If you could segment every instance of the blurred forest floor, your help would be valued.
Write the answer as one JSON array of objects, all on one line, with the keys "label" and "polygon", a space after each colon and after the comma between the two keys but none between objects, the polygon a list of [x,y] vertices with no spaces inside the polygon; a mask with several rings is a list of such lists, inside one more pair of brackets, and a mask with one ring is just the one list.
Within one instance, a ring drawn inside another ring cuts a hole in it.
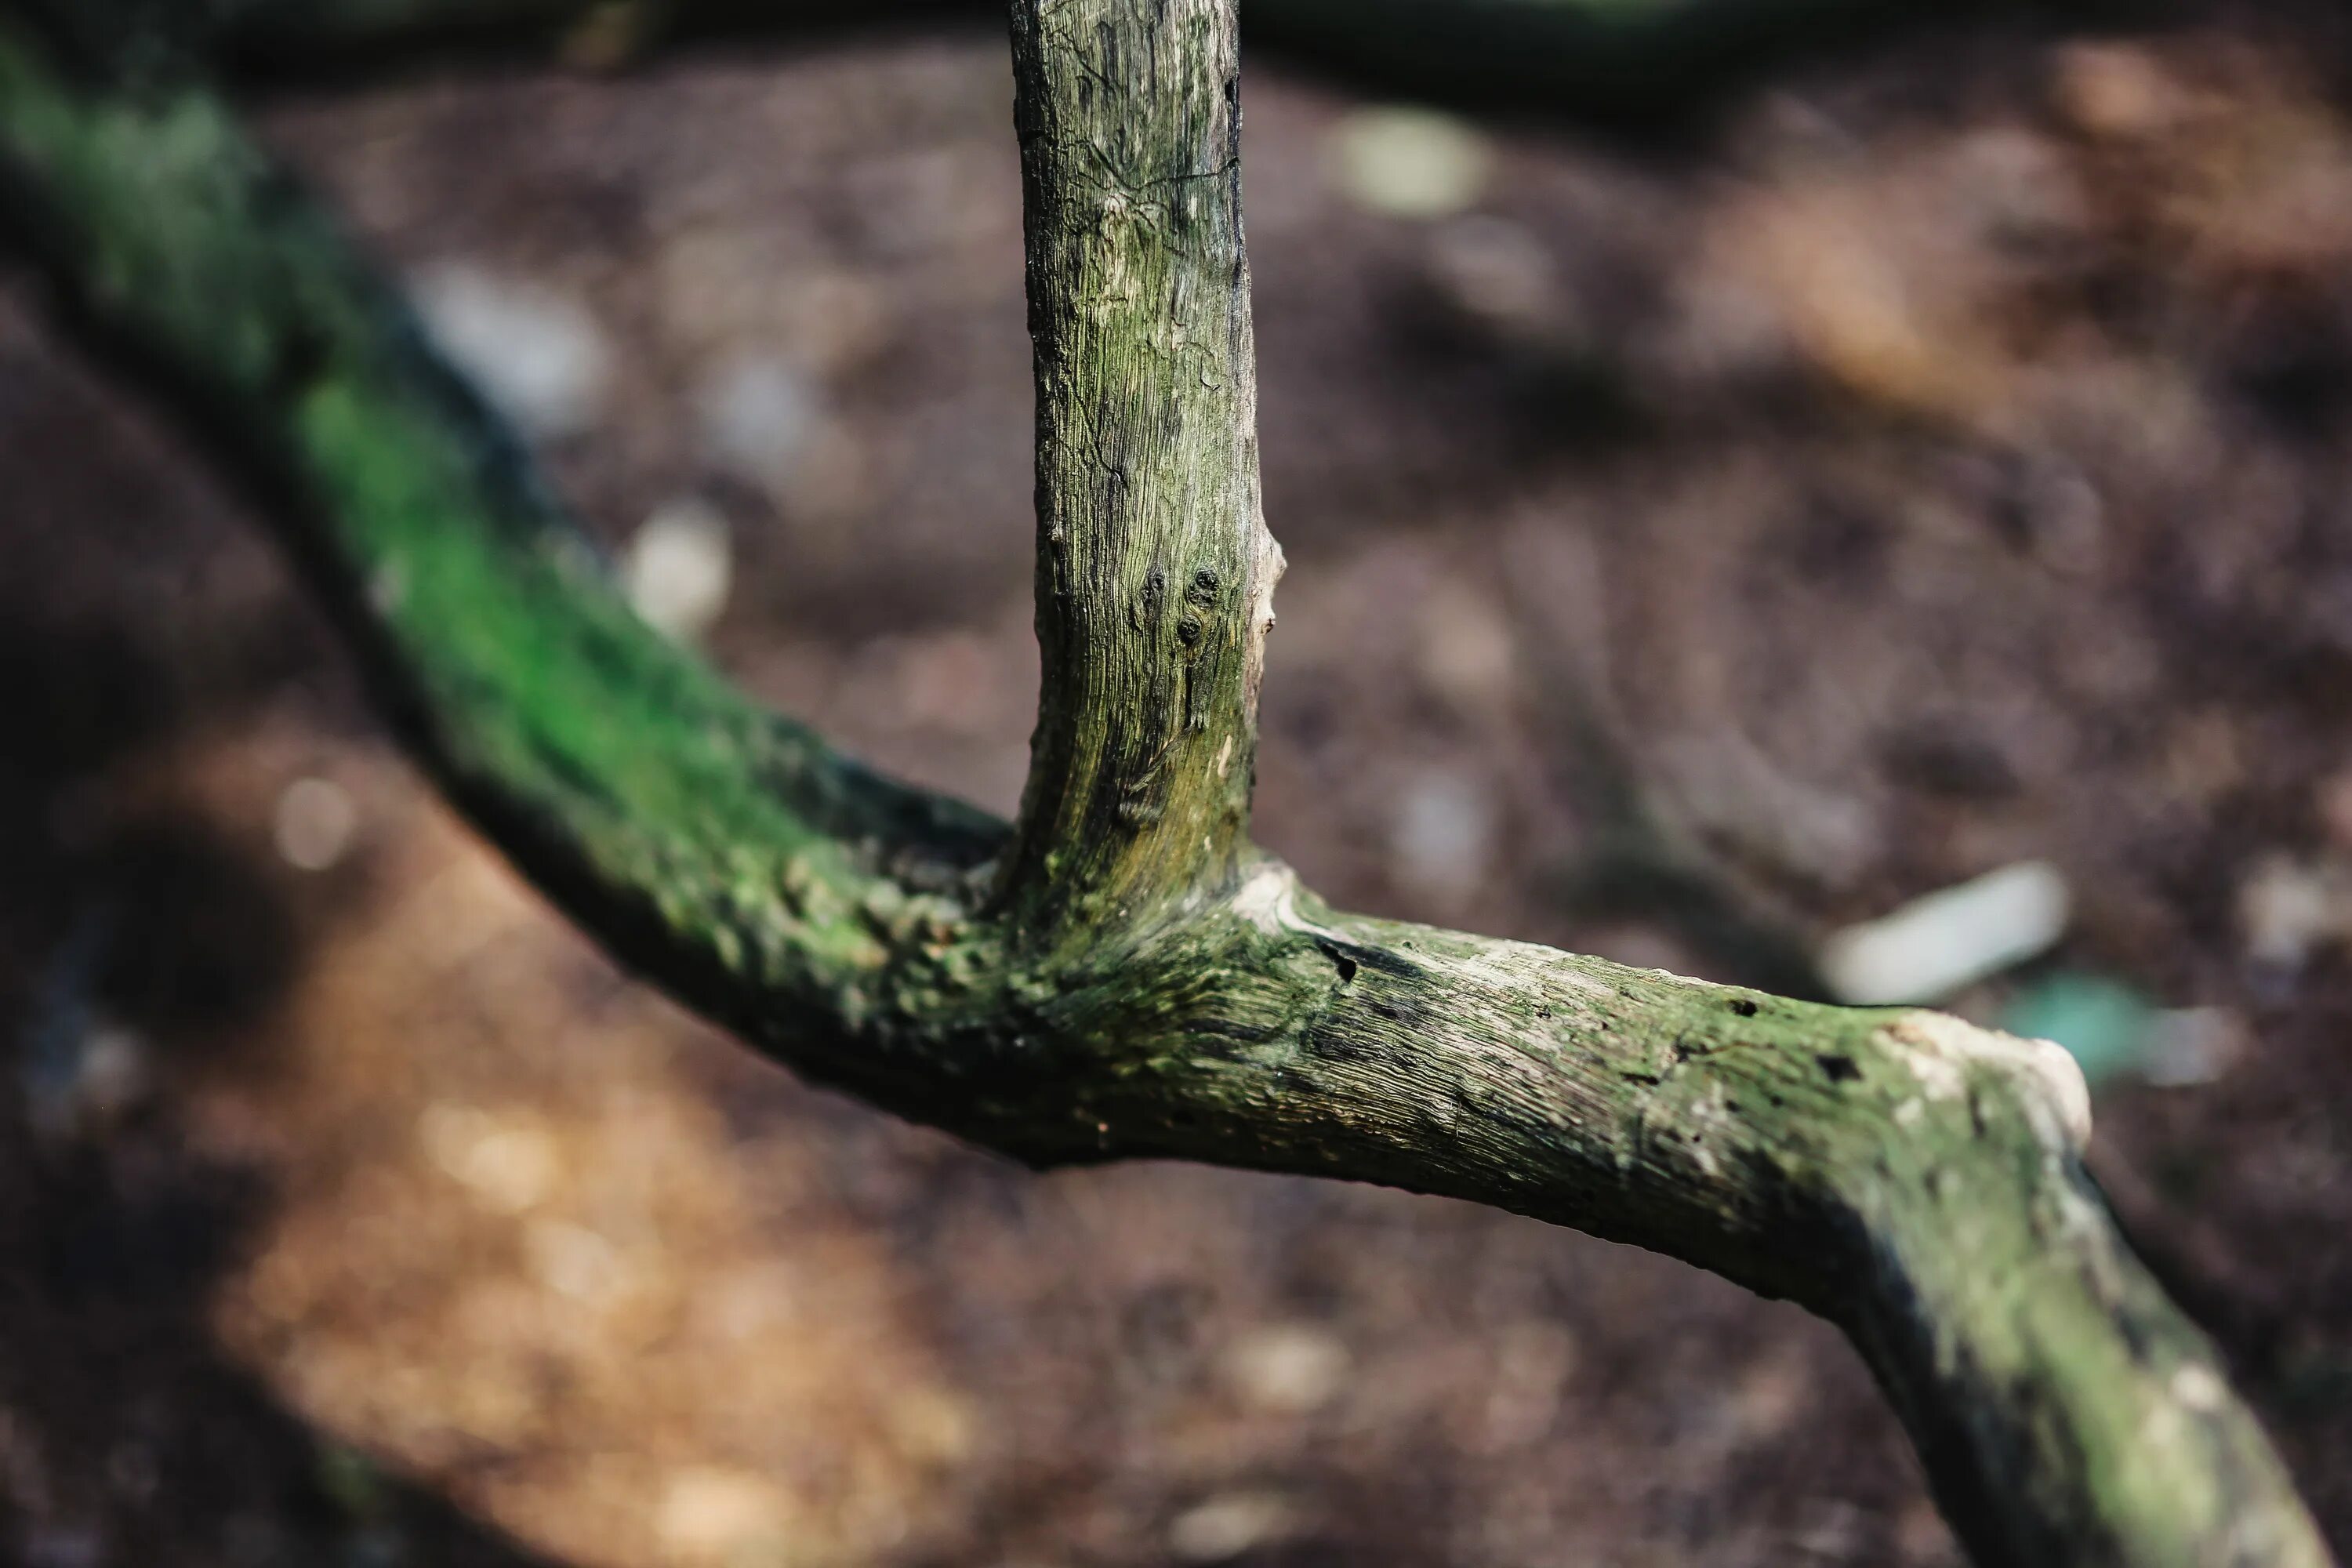
[{"label": "blurred forest floor", "polygon": [[[0,1036],[11,1051],[0,1194],[0,1560],[41,1568],[127,1564],[1013,1565],[1920,1565],[1957,1563],[1893,1419],[1832,1331],[1675,1264],[1495,1213],[1370,1189],[1161,1166],[1037,1176],[793,1083],[621,976],[468,837],[388,747],[332,642],[252,525],[173,441],[58,346],[21,280],[0,297]],[[2077,915],[2055,959],[2223,1021],[2231,1045],[2189,1084],[2102,1094],[2100,1169],[2242,1373],[2341,1550],[2352,1549],[2352,119],[2343,24],[2278,14],[2087,38],[1994,25],[1922,35],[1747,89],[1702,128],[1645,144],[1397,119],[1277,64],[1250,69],[1245,177],[1261,352],[1267,514],[1291,556],[1267,677],[1259,836],[1338,901],[1676,967],[1704,963],[1664,931],[1577,903],[1593,728],[1612,730],[1661,812],[1810,938],[1997,864],[2045,857],[2074,886]],[[712,652],[751,687],[880,765],[1010,811],[1031,718],[1029,390],[1006,51],[989,33],[656,62],[614,79],[527,68],[270,103],[266,132],[506,374],[558,485],[618,553],[650,525],[707,603],[714,540],[732,563]],[[1364,159],[1403,140],[1402,186]]]}]

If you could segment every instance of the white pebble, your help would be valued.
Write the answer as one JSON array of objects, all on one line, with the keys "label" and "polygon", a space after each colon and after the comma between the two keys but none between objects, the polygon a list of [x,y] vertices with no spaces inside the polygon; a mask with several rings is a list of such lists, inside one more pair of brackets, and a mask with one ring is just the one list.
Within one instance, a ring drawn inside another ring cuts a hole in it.
[{"label": "white pebble", "polygon": [[1475,891],[1489,871],[1497,824],[1495,803],[1482,779],[1448,768],[1430,768],[1410,780],[1397,799],[1390,831],[1391,849],[1400,880],[1411,887],[1440,898],[1459,900]]},{"label": "white pebble", "polygon": [[2063,874],[2046,861],[2016,863],[1916,900],[1885,916],[1836,932],[1824,943],[1820,961],[1824,978],[1838,999],[1855,1005],[1931,1002],[2045,952],[2063,937],[2070,917],[2071,894]]},{"label": "white pebble", "polygon": [[823,410],[820,393],[798,366],[779,357],[761,356],[736,360],[719,366],[702,385],[697,399],[704,443],[710,455],[730,472],[759,484],[780,500],[788,497],[819,427]]},{"label": "white pebble", "polygon": [[315,872],[329,869],[345,858],[356,836],[359,821],[358,807],[348,791],[333,781],[318,777],[303,777],[293,782],[280,794],[274,812],[273,838],[281,858],[299,869]]},{"label": "white pebble", "polygon": [[1556,283],[1551,258],[1540,242],[1523,226],[1506,218],[1473,214],[1440,227],[1430,237],[1429,267],[1433,279],[1460,310],[1499,328],[1531,331],[1541,322],[1554,298]]},{"label": "white pebble", "polygon": [[726,518],[704,501],[686,498],[656,510],[629,541],[620,568],[623,585],[631,605],[646,622],[673,637],[689,641],[708,630],[725,608],[732,579],[731,536]]},{"label": "white pebble", "polygon": [[1246,1404],[1273,1413],[1298,1415],[1327,1405],[1343,1384],[1350,1363],[1346,1348],[1328,1333],[1307,1325],[1275,1325],[1254,1331],[1234,1342],[1224,1358],[1226,1376],[1236,1393]]},{"label": "white pebble", "polygon": [[1265,1492],[1236,1492],[1213,1498],[1178,1516],[1170,1526],[1169,1545],[1171,1555],[1182,1562],[1202,1563],[1225,1562],[1289,1532],[1292,1510],[1281,1497]]},{"label": "white pebble", "polygon": [[1423,109],[1388,107],[1358,110],[1342,121],[1333,131],[1328,150],[1339,191],[1366,210],[1391,216],[1422,219],[1444,217],[1467,209],[1486,189],[1492,160],[1486,142],[1476,132],[1453,117]]},{"label": "white pebble", "polygon": [[2301,968],[2315,949],[2352,931],[2352,879],[2333,862],[2305,863],[2283,855],[2270,855],[2258,861],[2240,886],[2238,905],[2248,956],[2260,963],[2291,971]]},{"label": "white pebble", "polygon": [[2159,1011],[2150,1022],[2141,1075],[2152,1085],[2171,1088],[2193,1087],[2216,1080],[2245,1052],[2245,1026],[2227,1009],[2208,1006]]},{"label": "white pebble", "polygon": [[609,360],[603,334],[585,307],[541,285],[495,275],[470,262],[451,262],[434,268],[417,280],[412,293],[416,310],[439,347],[500,412],[534,437],[556,439],[592,429],[603,406]]}]

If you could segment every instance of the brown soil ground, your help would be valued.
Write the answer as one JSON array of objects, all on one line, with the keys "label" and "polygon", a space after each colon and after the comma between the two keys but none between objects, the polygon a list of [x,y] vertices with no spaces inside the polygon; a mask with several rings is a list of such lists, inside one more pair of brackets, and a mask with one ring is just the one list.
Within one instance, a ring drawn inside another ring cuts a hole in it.
[{"label": "brown soil ground", "polygon": [[[1024,1564],[1918,1565],[1957,1562],[1895,1424],[1830,1330],[1666,1260],[1483,1210],[1365,1188],[1159,1166],[1039,1176],[796,1084],[627,981],[481,848],[387,749],[331,639],[248,521],[182,447],[57,343],[23,286],[0,306],[0,1021],[11,1055],[0,1200],[0,1560],[41,1568],[145,1564]],[[1810,74],[1759,82],[1672,146],[1490,126],[1491,177],[1465,214],[1415,220],[1365,211],[1331,174],[1351,95],[1276,68],[1251,72],[1246,180],[1260,329],[1268,514],[1292,556],[1268,677],[1260,836],[1341,902],[1687,967],[1721,959],[1579,898],[1598,722],[1673,829],[1806,934],[2026,856],[2062,865],[2081,905],[2062,960],[2229,1016],[2242,1047],[2211,1082],[2104,1095],[2098,1162],[2137,1231],[2226,1347],[2341,1549],[2352,1542],[2352,919],[2283,961],[2248,905],[2284,864],[2317,887],[2352,868],[2352,132],[2334,32],[2277,19],[2088,39],[1995,28],[1907,39]],[[607,540],[685,494],[728,516],[740,562],[713,653],[750,685],[886,767],[1009,810],[1032,709],[1026,371],[1010,89],[998,40],[955,33],[756,58],[684,58],[613,80],[521,69],[272,105],[268,132],[404,269],[462,262],[568,296],[601,323],[614,374],[589,427],[543,447],[554,480]],[[811,392],[794,458],[754,481],[723,470],[697,425],[714,376],[769,355]],[[352,852],[307,872],[276,847],[285,789],[325,778],[359,806]]]}]

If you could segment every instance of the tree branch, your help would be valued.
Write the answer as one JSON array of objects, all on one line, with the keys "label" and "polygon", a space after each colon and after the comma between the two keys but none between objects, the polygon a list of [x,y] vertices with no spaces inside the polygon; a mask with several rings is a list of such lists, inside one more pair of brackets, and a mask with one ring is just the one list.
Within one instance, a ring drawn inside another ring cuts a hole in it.
[{"label": "tree branch", "polygon": [[[1052,679],[1022,838],[963,807],[877,780],[741,698],[630,617],[491,417],[420,341],[398,300],[197,85],[110,89],[57,68],[29,34],[0,14],[0,229],[48,276],[70,321],[238,476],[359,649],[422,760],[487,834],[614,953],[806,1075],[1040,1165],[1150,1154],[1379,1182],[1496,1205],[1683,1258],[1841,1323],[1885,1384],[1958,1530],[1983,1564],[2317,1567],[2329,1559],[2274,1456],[2204,1343],[2121,1245],[2080,1169],[2087,1102],[2063,1053],[1926,1013],[1829,1009],[1519,944],[1333,913],[1240,837],[1256,590],[1268,577],[1248,460],[1248,335],[1231,168],[1230,12],[1092,1],[1024,11],[1019,28],[1041,377],[1041,622]],[[1202,563],[1220,575],[1206,606],[1183,598]],[[1189,204],[1154,182],[1203,174]],[[1061,25],[1082,15],[1111,24],[1066,41]],[[1210,838],[1200,853],[1170,836],[1180,820]]]},{"label": "tree branch", "polygon": [[1245,826],[1254,764],[1257,690],[1280,553],[1264,525],[1259,501],[1254,347],[1240,204],[1238,41],[1230,5],[1187,0],[1145,8],[1118,0],[1013,0],[1012,27],[1037,397],[1037,629],[1045,673],[1032,766],[1003,888],[1022,913],[1089,942],[1101,923],[1233,879]]},{"label": "tree branch", "polygon": [[898,930],[995,851],[1003,829],[978,812],[893,785],[835,756],[803,727],[764,712],[635,619],[485,405],[427,348],[403,304],[205,91],[181,84],[103,95],[46,65],[28,36],[11,26],[0,60],[0,203],[13,237],[44,263],[84,332],[156,391],[252,491],[355,644],[404,735],[452,795],[564,903],[701,1005],[742,1022],[752,990],[763,1018],[840,1015],[888,960]]}]

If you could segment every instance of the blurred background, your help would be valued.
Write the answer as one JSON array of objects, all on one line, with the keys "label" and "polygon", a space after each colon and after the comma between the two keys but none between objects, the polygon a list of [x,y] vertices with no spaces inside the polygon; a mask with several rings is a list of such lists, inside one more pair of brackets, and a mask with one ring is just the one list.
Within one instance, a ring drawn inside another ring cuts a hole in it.
[{"label": "blurred background", "polygon": [[[2224,1349],[2342,1552],[2352,1539],[2352,42],[2335,6],[2172,9],[2158,22],[1979,14],[1734,63],[1642,125],[1401,102],[1394,79],[1320,73],[1309,51],[1250,56],[1244,174],[1257,311],[1267,515],[1290,555],[1265,689],[1258,837],[1342,904],[1853,999],[1921,997],[2069,1044],[2098,1087],[2097,1173],[2140,1246]],[[1154,1165],[1040,1176],[794,1083],[621,975],[452,818],[388,745],[332,639],[250,520],[180,442],[62,343],[19,275],[0,283],[0,1561],[13,1563],[1108,1568],[1122,1564],[1956,1565],[1897,1426],[1831,1330],[1675,1263],[1488,1211],[1366,1188]],[[273,80],[258,124],[413,288],[433,331],[520,424],[647,614],[862,757],[1009,813],[1032,716],[1030,388],[1007,49],[988,16],[621,59],[611,37],[358,88]]]}]

